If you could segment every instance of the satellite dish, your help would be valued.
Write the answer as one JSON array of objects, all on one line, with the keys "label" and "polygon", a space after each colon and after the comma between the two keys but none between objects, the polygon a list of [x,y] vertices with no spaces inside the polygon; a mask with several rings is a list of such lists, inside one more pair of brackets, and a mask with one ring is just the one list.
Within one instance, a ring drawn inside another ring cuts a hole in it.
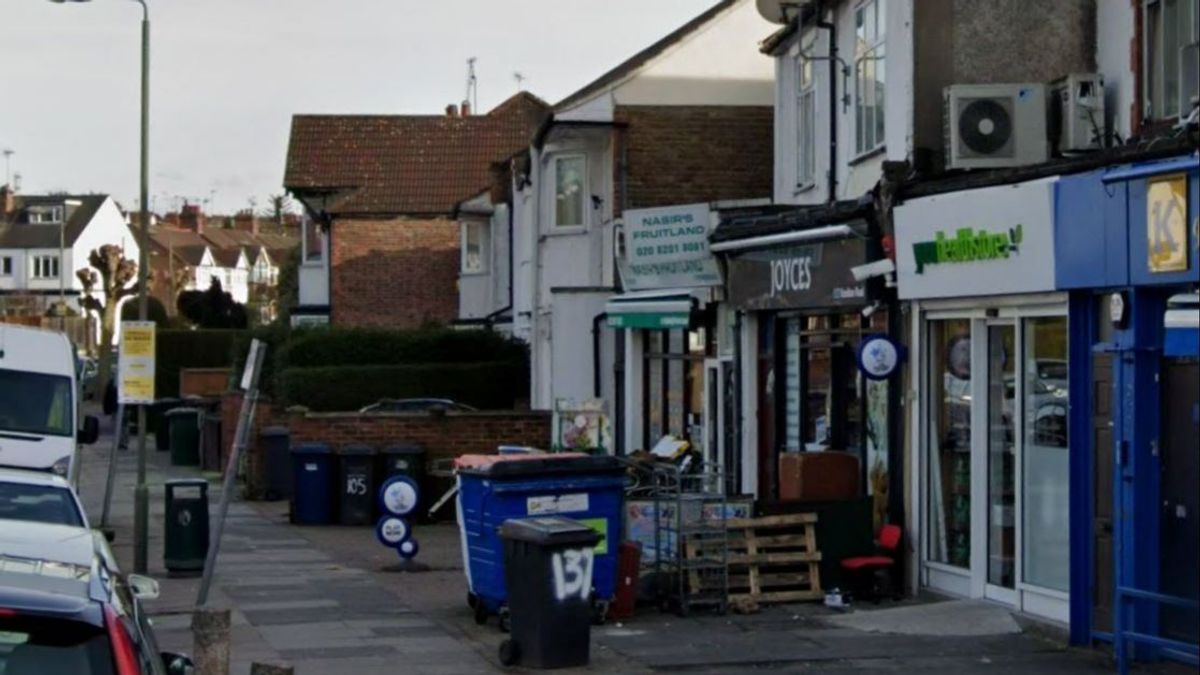
[{"label": "satellite dish", "polygon": [[783,25],[788,24],[792,18],[789,14],[794,12],[802,2],[799,0],[756,0],[757,11],[763,18],[772,23]]}]

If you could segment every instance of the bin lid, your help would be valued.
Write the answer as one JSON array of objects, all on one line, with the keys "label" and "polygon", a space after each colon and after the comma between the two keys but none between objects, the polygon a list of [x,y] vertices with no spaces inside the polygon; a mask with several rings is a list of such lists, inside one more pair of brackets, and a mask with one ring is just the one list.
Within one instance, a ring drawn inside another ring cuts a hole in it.
[{"label": "bin lid", "polygon": [[578,521],[560,516],[544,516],[531,518],[505,520],[500,529],[500,536],[505,539],[524,541],[542,545],[562,545],[581,544],[594,547],[603,537],[593,529]]},{"label": "bin lid", "polygon": [[426,451],[422,446],[412,443],[401,443],[388,446],[382,449],[381,454],[388,455],[423,455]]},{"label": "bin lid", "polygon": [[349,445],[343,446],[338,450],[338,454],[345,455],[370,455],[375,454],[374,448],[365,445],[357,444],[353,444]]},{"label": "bin lid", "polygon": [[329,445],[322,443],[301,443],[290,448],[291,454],[312,455],[332,454],[332,450]]},{"label": "bin lid", "polygon": [[191,407],[178,407],[166,411],[164,415],[168,417],[183,415],[198,415],[202,412],[200,409]]},{"label": "bin lid", "polygon": [[289,428],[284,426],[270,426],[261,429],[260,436],[265,437],[272,436],[288,436],[290,432]]},{"label": "bin lid", "polygon": [[492,477],[522,477],[535,475],[590,474],[622,473],[626,470],[617,458],[606,455],[588,455],[577,453],[560,453],[544,455],[470,455],[459,457],[455,464],[459,473]]},{"label": "bin lid", "polygon": [[173,479],[165,481],[164,485],[172,487],[195,486],[203,486],[207,487],[209,483],[206,479],[200,478],[182,478],[180,479]]}]

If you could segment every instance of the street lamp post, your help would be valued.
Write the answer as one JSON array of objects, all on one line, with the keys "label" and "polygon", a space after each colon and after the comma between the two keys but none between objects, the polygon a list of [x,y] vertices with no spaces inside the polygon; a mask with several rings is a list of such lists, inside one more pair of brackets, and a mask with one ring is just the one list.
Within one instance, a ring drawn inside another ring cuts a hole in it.
[{"label": "street lamp post", "polygon": [[[148,148],[150,23],[146,0],[133,0],[142,6],[143,16],[141,28],[141,111],[140,134],[140,180],[139,203],[140,208],[138,278],[138,320],[147,321],[148,315],[147,286],[148,282],[147,251],[149,238],[148,185]],[[135,517],[134,572],[144,574],[148,568],[148,489],[146,483],[146,410],[144,405],[138,405],[138,435],[137,480],[135,491]],[[57,3],[72,2],[87,2],[91,0],[50,0]]]}]

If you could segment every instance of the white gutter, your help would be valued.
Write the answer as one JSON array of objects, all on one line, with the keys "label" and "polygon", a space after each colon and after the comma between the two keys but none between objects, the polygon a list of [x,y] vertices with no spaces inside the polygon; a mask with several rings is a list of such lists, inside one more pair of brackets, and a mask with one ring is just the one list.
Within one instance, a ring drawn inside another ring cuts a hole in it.
[{"label": "white gutter", "polygon": [[767,247],[771,246],[851,236],[855,233],[849,225],[840,224],[805,230],[793,231],[710,244],[709,248],[711,252],[717,253]]}]

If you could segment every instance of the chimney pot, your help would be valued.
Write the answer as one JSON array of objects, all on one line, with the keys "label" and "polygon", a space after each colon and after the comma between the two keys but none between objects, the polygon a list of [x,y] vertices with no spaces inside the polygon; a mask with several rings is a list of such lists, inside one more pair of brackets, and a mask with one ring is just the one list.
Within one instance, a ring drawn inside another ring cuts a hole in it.
[{"label": "chimney pot", "polygon": [[471,115],[472,111],[470,101],[464,100],[461,104],[461,117],[467,117]]},{"label": "chimney pot", "polygon": [[448,104],[445,111],[448,117],[458,117],[458,107],[454,104]]},{"label": "chimney pot", "polygon": [[5,219],[15,211],[15,189],[9,185],[4,185],[0,187],[0,215],[0,219]]}]

